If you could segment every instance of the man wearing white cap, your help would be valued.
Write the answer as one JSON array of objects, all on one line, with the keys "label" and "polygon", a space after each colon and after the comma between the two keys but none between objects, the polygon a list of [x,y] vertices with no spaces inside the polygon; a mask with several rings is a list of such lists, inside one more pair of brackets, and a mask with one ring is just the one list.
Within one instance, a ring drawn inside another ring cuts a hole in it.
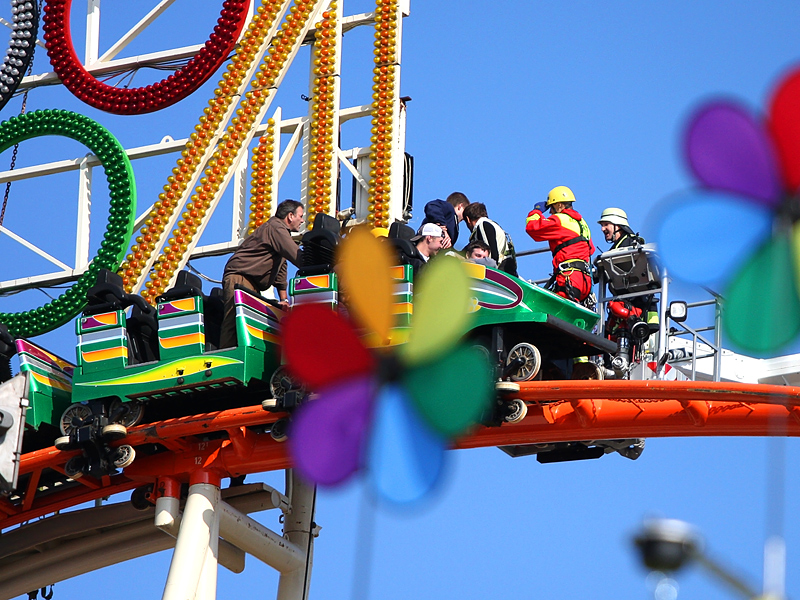
[{"label": "man wearing white cap", "polygon": [[434,256],[443,248],[444,234],[442,229],[439,225],[432,223],[425,223],[420,228],[415,236],[410,239],[411,243],[414,244],[414,256],[410,257],[409,261],[414,270],[416,276],[419,270]]}]

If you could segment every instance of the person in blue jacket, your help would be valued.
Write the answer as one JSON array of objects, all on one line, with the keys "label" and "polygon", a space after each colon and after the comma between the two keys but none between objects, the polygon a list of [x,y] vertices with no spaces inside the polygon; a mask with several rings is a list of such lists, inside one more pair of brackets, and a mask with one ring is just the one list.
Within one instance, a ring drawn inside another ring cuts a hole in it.
[{"label": "person in blue jacket", "polygon": [[424,208],[425,216],[421,224],[431,223],[439,225],[444,231],[445,235],[443,245],[444,249],[455,246],[458,238],[459,230],[459,224],[463,219],[463,209],[471,203],[466,195],[460,192],[453,192],[448,197],[446,201],[439,199],[433,200],[427,203]]}]

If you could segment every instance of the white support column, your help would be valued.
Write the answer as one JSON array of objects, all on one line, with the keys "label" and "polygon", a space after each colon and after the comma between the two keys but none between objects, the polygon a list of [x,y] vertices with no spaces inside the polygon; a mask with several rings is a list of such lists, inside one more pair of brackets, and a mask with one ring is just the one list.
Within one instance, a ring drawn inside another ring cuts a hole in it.
[{"label": "white support column", "polygon": [[206,555],[211,545],[212,535],[217,529],[216,520],[217,506],[220,500],[220,487],[211,484],[201,483],[190,487],[172,560],[162,600],[190,600],[194,598],[201,578],[201,573],[206,560]]},{"label": "white support column", "polygon": [[396,47],[396,63],[394,69],[395,82],[392,114],[394,127],[393,129],[390,190],[389,223],[403,219],[404,190],[405,144],[405,107],[399,99],[400,95],[401,77],[402,51],[403,9],[402,3],[398,3],[397,9]]},{"label": "white support column", "polygon": [[253,155],[250,148],[243,148],[243,152],[247,152],[248,160],[241,160],[237,165],[234,174],[233,203],[233,213],[232,220],[231,241],[235,243],[241,242],[246,235],[247,230],[249,207],[249,195],[248,174]]},{"label": "white support column", "polygon": [[79,186],[77,220],[76,245],[75,261],[74,266],[76,271],[83,271],[89,266],[91,209],[92,194],[93,169],[89,160],[93,155],[89,154],[81,161],[79,175]]},{"label": "white support column", "polygon": [[100,20],[100,0],[87,0],[88,3],[87,8],[86,33],[85,52],[84,65],[87,67],[98,60],[99,54]]},{"label": "white support column", "polygon": [[209,544],[206,550],[199,582],[194,600],[216,600],[218,564],[219,530],[220,530],[220,510],[215,510],[212,517],[213,522],[211,527]]},{"label": "white support column", "polygon": [[343,47],[343,35],[342,26],[344,2],[338,1],[336,11],[335,44],[335,55],[334,74],[335,84],[333,92],[333,115],[332,119],[333,143],[333,149],[331,161],[330,181],[331,187],[330,209],[329,214],[335,217],[342,208],[337,201],[337,193],[339,189],[339,178],[340,172],[338,151],[339,152],[341,145],[340,116],[341,102],[341,70]]},{"label": "white support column", "polygon": [[306,563],[303,567],[289,573],[282,574],[279,581],[277,600],[307,600],[309,591],[311,570],[313,561],[314,516],[316,493],[316,488],[297,477],[292,470],[287,470],[287,495],[290,499],[291,511],[286,515],[284,530],[285,537],[291,542],[302,549],[307,554]]},{"label": "white support column", "polygon": [[280,170],[280,164],[282,141],[282,107],[277,107],[273,115],[274,125],[274,145],[272,161],[272,181],[270,194],[271,202],[269,217],[274,216],[277,205],[281,200],[279,194],[279,183],[281,175]]}]

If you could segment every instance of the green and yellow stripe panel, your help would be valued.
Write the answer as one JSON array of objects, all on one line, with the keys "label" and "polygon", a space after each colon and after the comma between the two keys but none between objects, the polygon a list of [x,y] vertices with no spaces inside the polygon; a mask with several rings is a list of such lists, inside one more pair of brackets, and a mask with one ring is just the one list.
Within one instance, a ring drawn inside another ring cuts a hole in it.
[{"label": "green and yellow stripe panel", "polygon": [[335,273],[328,274],[293,278],[290,283],[289,293],[292,298],[293,305],[307,304],[311,303],[322,304],[328,304],[334,309],[338,304],[338,279]]},{"label": "green and yellow stripe panel", "polygon": [[64,411],[71,404],[72,376],[76,366],[25,339],[18,339],[15,343],[19,359],[20,373],[26,374],[27,388],[27,396],[29,400],[29,407],[26,413],[26,421],[28,426],[38,429],[41,423],[57,423]]},{"label": "green and yellow stripe panel", "polygon": [[285,313],[281,310],[262,299],[254,296],[242,290],[235,290],[234,295],[236,310],[236,324],[239,347],[243,345],[266,352],[273,352],[279,342],[279,334],[280,322]]},{"label": "green and yellow stripe panel", "polygon": [[203,310],[203,300],[200,296],[158,302],[158,331],[160,360],[169,360],[202,354],[205,350],[205,340]]},{"label": "green and yellow stripe panel", "polygon": [[126,318],[123,309],[104,313],[80,317],[76,322],[76,332],[78,336],[77,363],[83,373],[88,373],[113,369],[124,368],[128,365],[128,344],[126,332]]}]

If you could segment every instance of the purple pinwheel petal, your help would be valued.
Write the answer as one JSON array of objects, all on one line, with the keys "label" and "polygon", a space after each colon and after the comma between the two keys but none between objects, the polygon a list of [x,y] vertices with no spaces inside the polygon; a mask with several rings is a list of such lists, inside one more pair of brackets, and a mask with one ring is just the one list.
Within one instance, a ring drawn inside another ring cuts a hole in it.
[{"label": "purple pinwheel petal", "polygon": [[748,196],[769,207],[775,207],[781,199],[782,187],[776,155],[761,123],[757,122],[747,111],[729,102],[715,102],[702,107],[692,118],[687,129],[685,149],[687,161],[698,179],[705,185],[711,188],[728,191]]},{"label": "purple pinwheel petal", "polygon": [[426,498],[440,480],[445,461],[446,442],[418,417],[405,391],[397,385],[387,385],[380,392],[376,402],[374,422],[368,446],[368,478],[373,490],[379,498],[397,505],[413,503]]},{"label": "purple pinwheel petal", "polygon": [[371,377],[359,377],[325,389],[320,392],[319,398],[302,405],[295,412],[289,432],[289,449],[294,466],[304,478],[319,485],[332,486],[342,483],[362,466],[367,429],[370,419],[371,407],[375,386]]}]

